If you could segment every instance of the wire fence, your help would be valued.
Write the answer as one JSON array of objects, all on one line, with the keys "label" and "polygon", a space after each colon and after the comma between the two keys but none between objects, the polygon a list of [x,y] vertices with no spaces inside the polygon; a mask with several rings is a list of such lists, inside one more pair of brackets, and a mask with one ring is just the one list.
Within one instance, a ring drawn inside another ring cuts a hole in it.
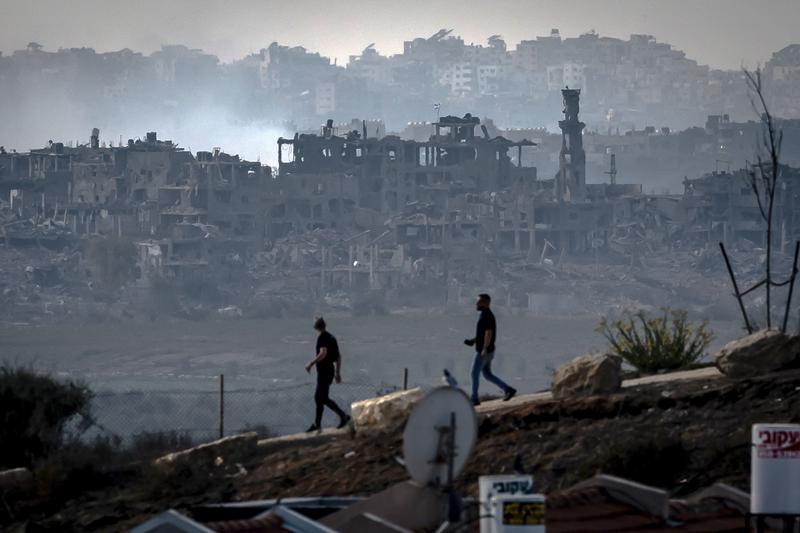
[{"label": "wire fence", "polygon": [[[242,378],[225,380],[227,376],[188,382],[177,381],[179,387],[151,388],[154,384],[142,382],[133,390],[95,390],[91,408],[94,424],[80,435],[83,440],[90,440],[98,436],[119,438],[124,444],[131,444],[137,435],[177,436],[196,444],[247,431],[255,431],[264,436],[281,436],[305,431],[313,422],[315,409],[314,397],[315,381],[313,375],[295,383],[265,384]],[[330,397],[348,413],[352,403],[414,386],[430,386],[440,383],[442,378],[426,365],[414,372],[413,383],[409,383],[409,369],[402,369],[392,384],[365,373],[351,373],[343,383],[331,385]],[[531,377],[524,366],[505,375],[501,359],[495,370],[506,376],[508,383],[523,392],[538,391],[547,379],[544,374]],[[452,374],[459,377],[462,388],[469,388],[469,360],[447,362]],[[323,419],[323,428],[335,426],[339,418],[326,408]],[[483,383],[481,393],[498,394],[489,384]]]},{"label": "wire fence", "polygon": [[[176,433],[189,436],[193,442],[200,443],[245,431],[256,431],[262,435],[279,436],[303,431],[313,422],[315,409],[314,398],[315,382],[311,380],[294,384],[264,388],[227,388],[223,376],[219,376],[218,387],[213,390],[141,390],[120,392],[102,391],[94,395],[92,409],[95,424],[84,434],[87,439],[100,435],[120,437],[125,443],[138,434]],[[358,377],[331,386],[330,397],[348,413],[351,403],[385,394],[402,388],[401,386],[374,382]],[[338,424],[337,416],[326,409],[323,420],[323,427]]]}]

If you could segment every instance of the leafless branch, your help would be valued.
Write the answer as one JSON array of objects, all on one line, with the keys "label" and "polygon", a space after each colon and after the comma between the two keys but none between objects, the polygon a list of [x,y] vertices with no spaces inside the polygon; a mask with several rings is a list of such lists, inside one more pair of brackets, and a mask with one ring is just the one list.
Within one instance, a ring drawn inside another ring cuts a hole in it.
[{"label": "leafless branch", "polygon": [[766,223],[766,276],[764,282],[766,293],[766,310],[767,328],[771,327],[771,288],[780,285],[772,280],[771,258],[772,252],[774,203],[780,172],[780,153],[783,137],[783,133],[778,127],[774,118],[769,110],[762,81],[761,69],[757,68],[754,72],[743,68],[750,94],[751,105],[761,121],[762,126],[756,155],[757,163],[747,170],[751,186],[757,202],[760,214]]},{"label": "leafless branch", "polygon": [[[747,170],[749,178],[749,183],[751,187],[756,198],[758,207],[762,217],[766,223],[767,219],[767,214],[764,208],[763,203],[761,199],[761,191],[758,182],[759,178],[756,172],[752,167]],[[760,166],[760,160],[759,163]]]}]

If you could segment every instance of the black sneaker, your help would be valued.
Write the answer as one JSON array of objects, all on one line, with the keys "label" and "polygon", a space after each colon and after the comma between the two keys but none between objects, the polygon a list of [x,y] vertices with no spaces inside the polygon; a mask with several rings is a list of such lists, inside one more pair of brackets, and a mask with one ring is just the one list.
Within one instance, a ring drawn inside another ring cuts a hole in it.
[{"label": "black sneaker", "polygon": [[481,402],[480,401],[479,399],[471,399],[473,406],[479,406]]},{"label": "black sneaker", "polygon": [[511,389],[507,390],[504,396],[503,401],[508,401],[510,400],[516,395],[517,391],[516,389],[510,388]]},{"label": "black sneaker", "polygon": [[306,433],[310,433],[318,431],[320,431],[321,427],[315,424],[312,424],[306,431]]},{"label": "black sneaker", "polygon": [[341,429],[348,425],[352,418],[348,415],[346,415],[340,419],[340,422],[336,429]]}]

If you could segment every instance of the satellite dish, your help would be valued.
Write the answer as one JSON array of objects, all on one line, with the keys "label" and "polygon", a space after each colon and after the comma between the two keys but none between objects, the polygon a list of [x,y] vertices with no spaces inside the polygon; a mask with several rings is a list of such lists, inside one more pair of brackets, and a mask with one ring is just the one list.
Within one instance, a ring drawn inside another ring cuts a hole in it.
[{"label": "satellite dish", "polygon": [[449,386],[436,388],[426,395],[413,410],[405,426],[403,437],[403,452],[406,469],[412,479],[420,484],[447,487],[451,485],[453,479],[462,469],[472,450],[476,441],[478,421],[472,403],[463,391]]}]

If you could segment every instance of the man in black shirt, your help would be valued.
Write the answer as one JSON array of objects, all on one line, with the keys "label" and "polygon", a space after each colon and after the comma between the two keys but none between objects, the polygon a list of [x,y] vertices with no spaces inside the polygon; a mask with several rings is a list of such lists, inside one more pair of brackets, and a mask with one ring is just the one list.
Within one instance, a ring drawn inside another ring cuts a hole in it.
[{"label": "man in black shirt", "polygon": [[475,339],[465,339],[465,345],[476,347],[476,353],[471,372],[472,382],[472,401],[475,406],[480,404],[478,393],[481,372],[485,378],[499,387],[505,392],[503,401],[508,401],[518,392],[492,373],[491,368],[491,362],[494,356],[497,336],[497,330],[496,319],[490,308],[491,297],[484,293],[479,295],[475,308],[480,312],[480,317],[477,323]]},{"label": "man in black shirt", "polygon": [[333,411],[341,418],[337,428],[341,429],[346,426],[350,419],[329,396],[330,387],[335,378],[336,383],[341,383],[341,356],[336,338],[326,330],[326,322],[320,317],[315,320],[314,328],[317,333],[316,352],[315,358],[305,366],[308,373],[313,366],[317,366],[317,383],[315,393],[316,412],[315,421],[307,431],[311,432],[320,430],[323,412],[325,405]]}]

